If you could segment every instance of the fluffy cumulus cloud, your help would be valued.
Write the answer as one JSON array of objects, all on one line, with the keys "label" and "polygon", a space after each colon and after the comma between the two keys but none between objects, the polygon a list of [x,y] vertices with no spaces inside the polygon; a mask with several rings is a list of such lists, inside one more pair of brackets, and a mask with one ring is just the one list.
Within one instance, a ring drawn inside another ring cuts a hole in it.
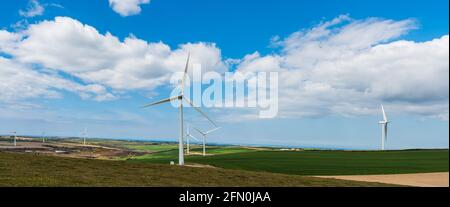
[{"label": "fluffy cumulus cloud", "polygon": [[[16,33],[0,30],[0,52],[9,55],[15,62],[28,66],[32,65],[68,75],[80,80],[88,89],[97,94],[94,98],[98,100],[106,100],[114,98],[113,92],[107,90],[118,92],[130,90],[141,89],[149,91],[169,82],[171,75],[175,72],[181,71],[184,66],[188,52],[192,53],[191,60],[195,63],[200,63],[205,71],[212,70],[225,70],[225,65],[221,60],[221,51],[212,43],[188,43],[180,45],[179,48],[173,49],[161,42],[150,43],[132,36],[126,38],[122,41],[110,33],[101,34],[94,28],[67,17],[57,17],[51,21],[45,21],[35,24],[29,25],[27,29]],[[84,97],[89,98],[80,90],[74,90]]]},{"label": "fluffy cumulus cloud", "polygon": [[[276,52],[266,55],[256,52],[245,56],[238,60],[229,61],[223,60],[220,49],[213,43],[198,42],[182,44],[176,48],[172,48],[162,42],[147,42],[132,35],[122,40],[110,33],[101,34],[95,28],[68,17],[56,17],[55,19],[28,25],[25,29],[15,32],[0,30],[0,101],[11,101],[19,99],[44,97],[51,98],[58,98],[62,95],[61,91],[73,92],[85,99],[92,99],[100,101],[116,99],[128,91],[151,91],[168,83],[173,72],[179,72],[184,66],[188,52],[191,52],[192,63],[201,63],[204,71],[226,71],[228,64],[235,64],[237,71],[246,72],[275,71],[279,73],[279,117],[309,117],[331,115],[353,116],[375,114],[379,114],[379,104],[383,103],[389,111],[448,120],[449,108],[449,36],[445,35],[432,40],[421,42],[401,40],[401,37],[417,27],[415,20],[411,19],[397,21],[375,18],[355,20],[347,16],[340,16],[330,21],[324,22],[309,29],[303,29],[284,38],[275,38],[271,45],[278,47]],[[252,117],[246,113],[240,113],[241,116]]]},{"label": "fluffy cumulus cloud", "polygon": [[81,97],[85,99],[94,99],[100,101],[113,99],[115,98],[112,94],[108,93],[105,87],[95,84],[84,85],[71,81],[67,80],[56,74],[49,72],[40,72],[33,70],[30,66],[19,63],[13,60],[2,57],[0,57],[0,102],[13,103],[23,99],[38,98],[61,98],[61,91],[64,90],[80,94]]},{"label": "fluffy cumulus cloud", "polygon": [[129,16],[139,14],[141,11],[141,5],[144,4],[149,4],[150,2],[150,0],[109,0],[109,3],[112,9],[116,12],[122,16]]},{"label": "fluffy cumulus cloud", "polygon": [[347,16],[341,16],[331,21],[322,23],[310,29],[298,31],[283,39],[275,38],[273,45],[280,47],[280,52],[273,54],[262,56],[258,53],[247,55],[238,66],[238,70],[243,72],[278,71],[280,80],[279,93],[280,115],[286,117],[319,116],[334,114],[349,116],[379,113],[379,104],[384,103],[393,111],[439,118],[448,120],[449,78],[449,39],[447,35],[429,41],[419,42],[397,39],[416,27],[415,21],[411,19],[397,21],[374,18],[359,20],[354,20]]},{"label": "fluffy cumulus cloud", "polygon": [[21,36],[18,34],[9,32],[4,30],[0,30],[0,55],[2,52],[4,53],[11,50],[11,49],[15,47],[16,43],[20,40]]},{"label": "fluffy cumulus cloud", "polygon": [[20,10],[19,13],[21,16],[29,18],[29,17],[33,17],[43,15],[44,11],[45,11],[45,7],[38,2],[38,0],[30,0],[28,4],[28,7],[24,10]]}]

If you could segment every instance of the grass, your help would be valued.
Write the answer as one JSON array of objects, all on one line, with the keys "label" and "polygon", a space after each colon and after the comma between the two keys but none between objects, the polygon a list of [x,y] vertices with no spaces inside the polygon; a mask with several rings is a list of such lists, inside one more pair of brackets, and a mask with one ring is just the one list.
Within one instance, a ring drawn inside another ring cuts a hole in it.
[{"label": "grass", "polygon": [[[161,151],[155,153],[138,156],[133,157],[132,160],[137,161],[147,161],[152,160],[149,162],[153,163],[166,164],[170,163],[170,161],[177,161],[178,153],[178,148],[174,149]],[[206,151],[210,154],[218,155],[227,154],[239,153],[250,152],[256,151],[257,150],[247,148],[235,147],[208,147]],[[191,147],[191,152],[201,154],[203,150],[201,146],[196,146],[192,148]],[[192,155],[190,156],[185,156],[188,157],[197,157],[199,156]]]},{"label": "grass", "polygon": [[[248,148],[241,147],[208,147],[207,149],[207,153],[210,154],[218,155],[223,154],[242,153],[249,152],[253,152],[257,150]],[[191,151],[200,153],[204,151],[203,150],[202,147],[197,147],[199,148],[191,149]]]},{"label": "grass", "polygon": [[269,173],[232,170],[209,168],[199,168],[164,165],[141,163],[133,163],[121,161],[114,161],[87,159],[66,158],[42,155],[38,155],[0,152],[0,187],[23,186],[65,186],[107,186],[111,187],[118,186],[298,186],[392,186],[384,184],[327,179]]},{"label": "grass", "polygon": [[140,151],[153,152],[164,151],[178,149],[178,145],[170,144],[143,144],[137,145],[137,144],[135,145],[125,145],[126,148]]},{"label": "grass", "polygon": [[[288,174],[295,175],[358,175],[381,174],[417,173],[432,172],[448,172],[449,168],[449,154],[448,150],[409,150],[407,151],[386,151],[382,152],[376,151],[303,151],[296,152],[290,151],[257,151],[231,154],[225,153],[212,156],[190,156],[186,157],[186,162],[205,164],[228,169],[267,172]],[[137,162],[167,163],[171,160],[177,160],[176,150],[169,152],[165,152],[164,156],[160,157],[155,154],[153,159],[141,158],[133,161]]]},{"label": "grass", "polygon": [[155,160],[150,163],[154,163],[167,164],[171,162],[169,161],[175,161],[175,159],[178,155],[178,151],[176,150],[168,150],[170,151],[166,151],[155,153],[138,156],[133,157],[132,160],[138,161],[140,160],[144,161],[151,160]]}]

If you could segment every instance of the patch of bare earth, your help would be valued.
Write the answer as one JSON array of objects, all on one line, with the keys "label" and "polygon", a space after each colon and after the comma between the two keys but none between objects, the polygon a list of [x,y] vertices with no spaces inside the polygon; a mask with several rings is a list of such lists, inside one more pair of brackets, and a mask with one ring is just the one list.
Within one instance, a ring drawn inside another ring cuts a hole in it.
[{"label": "patch of bare earth", "polygon": [[41,154],[45,154],[63,157],[81,158],[102,159],[112,159],[116,157],[128,157],[146,154],[129,150],[125,150],[117,148],[106,147],[97,145],[84,145],[76,143],[56,142],[48,142],[44,143],[40,142],[22,142],[24,141],[18,142],[16,147],[8,142],[4,142],[0,141],[0,151],[9,152],[28,153]]},{"label": "patch of bare earth", "polygon": [[217,169],[219,168],[210,165],[200,164],[195,163],[192,163],[184,165],[187,167],[202,168],[210,168]]},{"label": "patch of bare earth", "polygon": [[346,176],[348,175],[342,176],[316,176],[314,177],[327,178],[331,178],[336,179],[356,181],[371,182],[383,183],[401,185],[423,187],[449,187],[449,172],[440,172],[438,173],[426,173],[404,174],[400,174],[378,175],[352,175]]}]

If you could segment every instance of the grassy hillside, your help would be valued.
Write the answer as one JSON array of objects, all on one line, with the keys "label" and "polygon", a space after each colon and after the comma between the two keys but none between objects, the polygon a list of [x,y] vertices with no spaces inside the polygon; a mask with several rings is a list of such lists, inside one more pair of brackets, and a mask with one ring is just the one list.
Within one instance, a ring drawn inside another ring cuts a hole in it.
[{"label": "grassy hillside", "polygon": [[[382,152],[376,151],[359,152],[343,151],[257,151],[241,153],[225,154],[204,157],[200,156],[191,156],[187,157],[186,162],[206,164],[223,168],[232,169],[280,173],[298,175],[346,175],[369,174],[389,174],[408,173],[431,172],[447,172],[449,169],[449,155],[448,150],[412,150],[408,151],[386,151]],[[167,163],[171,160],[177,160],[176,150],[171,152],[164,152],[164,156],[158,157],[158,154],[154,154],[152,159],[145,159],[135,160],[139,162]]]},{"label": "grassy hillside", "polygon": [[316,178],[268,173],[206,168],[182,167],[176,166],[141,163],[133,163],[121,161],[113,161],[86,159],[65,158],[41,155],[10,153],[0,152],[0,186],[118,186],[387,186],[382,184]]}]

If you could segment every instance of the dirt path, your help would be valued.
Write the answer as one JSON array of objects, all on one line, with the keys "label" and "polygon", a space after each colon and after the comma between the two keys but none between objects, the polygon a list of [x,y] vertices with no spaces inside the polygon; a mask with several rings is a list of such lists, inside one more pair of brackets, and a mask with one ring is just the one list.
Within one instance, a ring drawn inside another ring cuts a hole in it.
[{"label": "dirt path", "polygon": [[314,177],[329,178],[357,181],[373,182],[393,184],[412,186],[425,187],[449,187],[449,172],[441,172],[439,173],[427,173],[405,174],[401,174],[379,175],[362,175],[340,176],[316,176]]},{"label": "dirt path", "polygon": [[219,168],[209,165],[200,164],[194,163],[190,163],[192,164],[186,164],[185,166],[189,167],[200,168],[206,168],[217,169]]}]

